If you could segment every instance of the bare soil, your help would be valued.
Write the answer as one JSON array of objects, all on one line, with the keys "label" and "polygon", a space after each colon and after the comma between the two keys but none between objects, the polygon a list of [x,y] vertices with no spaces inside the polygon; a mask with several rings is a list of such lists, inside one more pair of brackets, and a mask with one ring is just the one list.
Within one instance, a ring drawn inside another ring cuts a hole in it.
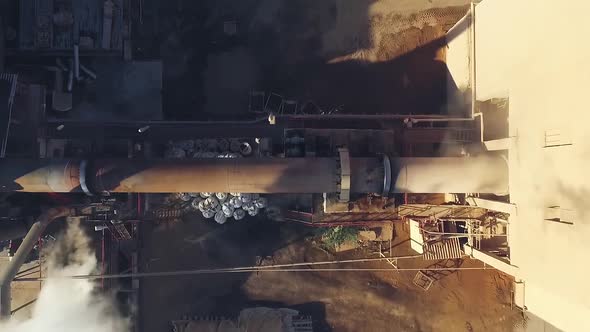
[{"label": "bare soil", "polygon": [[[476,331],[510,331],[519,320],[519,312],[510,310],[510,279],[495,270],[478,270],[453,273],[436,282],[426,293],[411,282],[416,272],[308,272],[269,272],[143,279],[141,284],[140,303],[141,331],[166,331],[171,320],[185,316],[233,316],[242,308],[259,305],[278,307],[291,307],[313,316],[315,330],[320,331]],[[296,225],[257,220],[230,223],[220,226],[194,215],[179,223],[159,226],[152,230],[144,229],[141,271],[151,271],[304,262],[360,257],[375,257],[368,248],[336,255],[322,249],[312,240],[313,230]],[[410,253],[409,244],[402,228],[397,224],[393,255],[404,255]],[[399,262],[400,267],[425,267],[435,262],[419,260]],[[342,267],[386,268],[391,266],[383,262],[343,265]],[[478,262],[467,260],[462,263],[464,267],[481,266]]]}]

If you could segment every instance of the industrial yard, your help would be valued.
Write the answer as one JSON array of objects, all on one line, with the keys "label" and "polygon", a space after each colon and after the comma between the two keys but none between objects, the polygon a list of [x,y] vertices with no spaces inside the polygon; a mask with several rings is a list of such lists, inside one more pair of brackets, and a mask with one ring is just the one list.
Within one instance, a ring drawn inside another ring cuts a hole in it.
[{"label": "industrial yard", "polygon": [[504,0],[322,0],[79,0],[0,0],[0,331],[176,332],[449,331],[587,331],[586,314],[590,313],[583,263],[586,250],[588,185],[583,168],[587,152],[583,95],[589,81],[588,51],[576,35],[590,31],[581,16],[590,9],[583,1],[511,2]]},{"label": "industrial yard", "polygon": [[[169,320],[174,319],[181,313],[190,316],[193,312],[230,317],[244,307],[258,306],[287,307],[302,311],[314,318],[314,331],[356,331],[360,330],[387,331],[393,327],[403,331],[467,330],[469,326],[475,330],[507,331],[523,322],[519,311],[510,311],[510,278],[494,270],[459,271],[444,278],[426,292],[418,288],[412,281],[416,273],[411,271],[351,272],[314,272],[312,266],[308,272],[257,272],[226,277],[214,276],[151,279],[145,281],[140,307],[150,313],[145,319],[145,331],[160,331],[165,329]],[[162,226],[146,239],[147,244],[145,267],[147,271],[166,271],[172,269],[191,269],[200,267],[247,266],[254,265],[262,256],[264,264],[275,264],[375,257],[370,248],[362,248],[352,252],[330,253],[312,242],[313,232],[304,227],[290,224],[269,225],[265,220],[251,221],[230,227],[215,227],[193,218],[171,227]],[[408,234],[401,234],[394,244],[396,255],[412,254],[408,244]],[[383,262],[369,262],[360,264],[348,264],[342,267],[354,267],[386,269],[392,266]],[[399,265],[405,267],[426,267],[434,262],[413,261]],[[466,261],[463,266],[477,267],[482,264]],[[160,306],[171,297],[176,300],[168,306]],[[166,260],[172,253],[176,253],[174,260]]]}]

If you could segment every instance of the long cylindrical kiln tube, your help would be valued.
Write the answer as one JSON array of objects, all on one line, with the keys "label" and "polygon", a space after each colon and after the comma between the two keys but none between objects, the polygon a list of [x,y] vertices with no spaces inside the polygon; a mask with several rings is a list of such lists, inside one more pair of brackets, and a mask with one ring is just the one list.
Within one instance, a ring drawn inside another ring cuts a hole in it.
[{"label": "long cylindrical kiln tube", "polygon": [[[265,193],[308,193],[339,192],[341,181],[341,164],[337,158],[241,158],[235,159],[144,160],[103,160],[87,161],[83,160],[17,159],[7,159],[0,161],[0,191],[45,192],[82,192],[98,194],[106,192],[133,192],[156,193],[185,192],[242,192]],[[446,158],[398,158],[386,163],[380,158],[350,158],[350,193],[406,192],[411,193],[439,193],[458,192],[507,193],[507,164],[501,157],[493,156]]]},{"label": "long cylindrical kiln tube", "polygon": [[295,158],[291,159],[273,158],[258,159],[254,158],[222,159],[162,160],[150,161],[95,161],[87,175],[90,187],[99,192],[225,192],[262,193],[296,193],[331,192],[338,191],[338,185],[336,169],[337,164],[336,160],[329,158]]},{"label": "long cylindrical kiln tube", "polygon": [[169,193],[176,192],[242,192],[265,193],[298,193],[337,192],[339,188],[337,172],[338,168],[337,160],[330,158],[296,158],[290,159],[274,158],[234,159],[147,160],[104,160],[86,161],[82,160],[6,159],[0,162],[0,191],[45,192],[84,192],[88,193],[121,192]]}]

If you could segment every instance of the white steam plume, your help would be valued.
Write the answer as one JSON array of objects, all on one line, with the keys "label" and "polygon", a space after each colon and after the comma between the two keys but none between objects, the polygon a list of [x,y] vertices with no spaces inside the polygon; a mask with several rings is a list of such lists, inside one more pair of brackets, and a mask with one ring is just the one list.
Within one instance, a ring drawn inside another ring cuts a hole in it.
[{"label": "white steam plume", "polygon": [[97,270],[97,260],[90,247],[90,240],[77,223],[70,223],[63,237],[59,239],[49,253],[48,258],[48,280],[44,282],[37,300],[34,305],[31,318],[23,321],[10,320],[0,324],[0,331],[23,332],[121,332],[130,330],[130,321],[119,313],[113,298],[98,292],[96,282],[89,280],[74,280],[59,277],[74,275],[94,274]]}]

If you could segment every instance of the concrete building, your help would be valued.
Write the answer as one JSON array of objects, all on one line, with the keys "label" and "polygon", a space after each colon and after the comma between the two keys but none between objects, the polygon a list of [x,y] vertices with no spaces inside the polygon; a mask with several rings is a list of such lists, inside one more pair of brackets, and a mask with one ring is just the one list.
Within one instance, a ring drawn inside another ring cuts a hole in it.
[{"label": "concrete building", "polygon": [[[474,10],[456,25],[448,34],[447,61],[450,74],[460,92],[453,95],[456,101],[471,104],[474,112],[483,112],[484,134],[483,148],[507,152],[509,163],[509,202],[503,202],[475,198],[470,202],[484,208],[509,214],[508,231],[509,261],[500,260],[474,251],[472,255],[515,276],[515,304],[548,322],[535,327],[547,331],[550,324],[559,329],[567,331],[586,331],[590,329],[590,323],[587,318],[590,313],[590,286],[586,280],[588,268],[584,265],[589,250],[590,222],[588,214],[590,183],[585,167],[590,147],[588,130],[584,127],[590,118],[587,109],[587,91],[590,81],[590,49],[582,40],[590,31],[586,16],[590,6],[587,1],[523,1],[485,0],[474,6]],[[508,131],[501,133],[487,132],[486,119],[493,122],[495,116],[507,122]],[[499,99],[508,111],[507,116],[497,107]]]}]

